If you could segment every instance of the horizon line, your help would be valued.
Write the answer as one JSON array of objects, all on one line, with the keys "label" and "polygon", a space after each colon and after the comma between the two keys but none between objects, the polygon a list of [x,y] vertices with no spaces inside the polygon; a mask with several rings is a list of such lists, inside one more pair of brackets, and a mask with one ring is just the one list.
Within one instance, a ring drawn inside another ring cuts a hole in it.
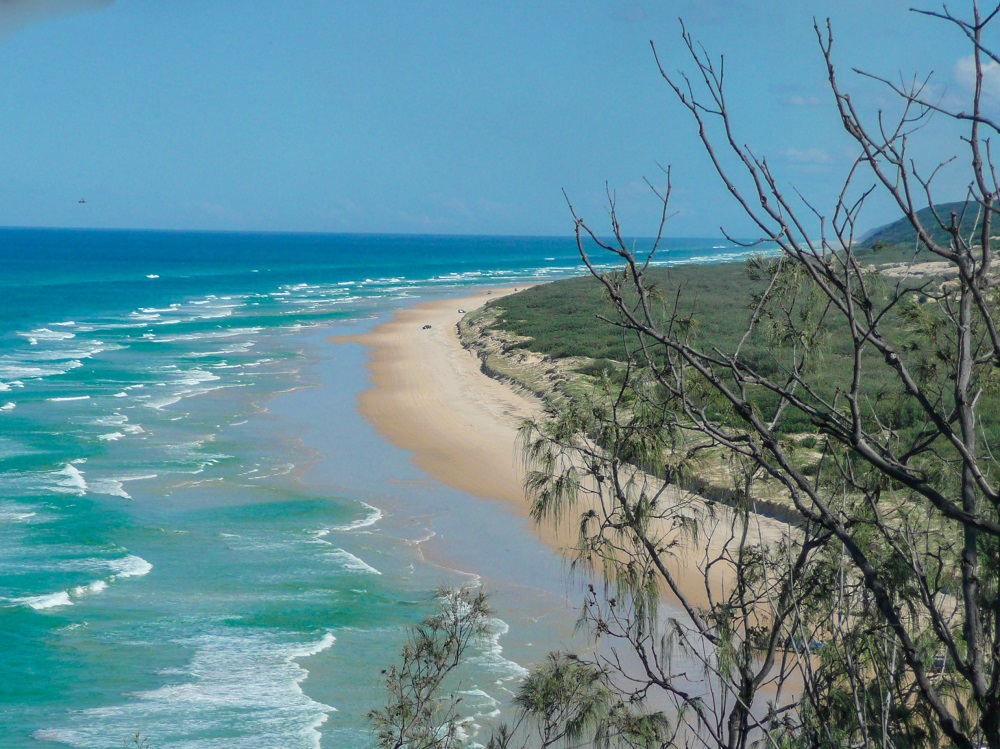
[{"label": "horizon line", "polygon": [[[0,231],[71,231],[116,233],[121,232],[136,232],[174,234],[219,234],[254,235],[340,236],[419,237],[474,238],[562,239],[576,242],[573,233],[561,234],[524,234],[411,232],[341,231],[274,229],[188,229],[166,228],[38,226],[16,225],[0,225]],[[664,235],[659,239],[709,239],[730,242],[725,236],[721,235]],[[656,240],[655,236],[637,236],[623,237],[627,240]],[[756,241],[765,242],[770,240],[762,239]]]}]

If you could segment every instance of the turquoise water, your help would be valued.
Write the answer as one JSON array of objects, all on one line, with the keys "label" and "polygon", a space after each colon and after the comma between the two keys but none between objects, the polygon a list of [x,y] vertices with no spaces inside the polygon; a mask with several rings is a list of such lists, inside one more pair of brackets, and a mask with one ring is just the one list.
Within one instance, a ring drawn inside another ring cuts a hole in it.
[{"label": "turquoise water", "polygon": [[[0,229],[0,658],[0,747],[111,747],[140,730],[158,747],[367,747],[364,714],[378,701],[378,672],[399,648],[402,628],[430,612],[437,589],[482,577],[515,588],[526,558],[547,565],[544,549],[515,550],[518,563],[464,541],[463,523],[519,532],[517,522],[481,502],[457,521],[453,510],[464,500],[407,465],[406,456],[382,441],[354,414],[354,396],[364,385],[361,351],[324,343],[329,334],[358,331],[402,303],[482,285],[543,280],[580,272],[572,241],[556,238],[441,237],[163,233]],[[498,619],[463,682],[473,714],[486,718],[523,671],[517,663],[544,653],[543,641],[561,637],[567,623],[557,615],[558,582],[507,595],[521,604],[518,622]],[[662,258],[669,262],[710,262],[741,256],[743,251],[716,240],[677,240]],[[433,537],[453,566],[429,559],[421,545]]]}]

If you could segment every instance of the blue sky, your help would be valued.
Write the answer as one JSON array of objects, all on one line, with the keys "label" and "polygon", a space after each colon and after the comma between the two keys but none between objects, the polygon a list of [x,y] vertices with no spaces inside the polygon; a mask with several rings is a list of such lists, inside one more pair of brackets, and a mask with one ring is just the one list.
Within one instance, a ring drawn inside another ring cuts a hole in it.
[{"label": "blue sky", "polygon": [[[768,157],[785,181],[821,206],[832,204],[854,152],[840,131],[812,27],[812,16],[832,17],[837,40],[835,56],[857,104],[871,112],[891,104],[884,90],[849,73],[852,65],[892,77],[931,72],[942,95],[957,99],[968,92],[962,60],[970,54],[955,31],[907,11],[913,0],[772,1],[702,0],[531,2],[332,2],[328,0],[0,0],[0,225],[180,229],[556,235],[573,231],[562,189],[586,218],[599,225],[605,218],[605,182],[616,191],[625,229],[636,236],[655,231],[657,211],[642,178],[660,180],[660,165],[673,164],[676,213],[665,233],[678,236],[718,235],[718,226],[747,235],[749,227],[711,172],[690,120],[659,77],[648,43],[653,39],[668,69],[692,68],[679,44],[678,16],[713,53],[725,53],[733,112],[740,138]],[[924,130],[915,152],[928,163],[962,153],[952,131],[939,121]],[[965,177],[957,165],[940,177],[940,199],[961,199]],[[886,200],[874,200],[863,222],[870,227],[895,218]]]}]

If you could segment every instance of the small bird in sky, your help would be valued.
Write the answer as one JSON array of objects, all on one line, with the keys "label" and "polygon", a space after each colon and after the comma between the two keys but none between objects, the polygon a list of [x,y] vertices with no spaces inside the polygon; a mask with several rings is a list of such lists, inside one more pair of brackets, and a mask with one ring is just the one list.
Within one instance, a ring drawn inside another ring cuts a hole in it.
[{"label": "small bird in sky", "polygon": [[78,203],[82,204],[86,203],[86,200],[81,198],[78,202]]}]

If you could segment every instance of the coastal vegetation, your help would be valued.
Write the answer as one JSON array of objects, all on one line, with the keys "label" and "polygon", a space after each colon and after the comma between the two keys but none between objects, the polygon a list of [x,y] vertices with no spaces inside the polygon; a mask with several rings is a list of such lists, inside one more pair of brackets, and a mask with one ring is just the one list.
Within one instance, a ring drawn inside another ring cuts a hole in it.
[{"label": "coastal vegetation", "polygon": [[[1000,128],[988,115],[983,79],[1000,57],[983,42],[1000,6],[985,14],[974,3],[965,19],[945,11],[921,12],[967,38],[977,81],[966,107],[948,110],[920,80],[905,85],[877,77],[899,101],[898,109],[862,116],[841,84],[830,24],[814,26],[831,93],[857,154],[835,203],[824,214],[780,182],[770,165],[735,137],[720,62],[683,31],[693,75],[659,72],[694,125],[720,178],[760,233],[760,246],[778,250],[739,266],[659,270],[660,238],[643,247],[625,239],[612,198],[609,228],[592,226],[570,206],[581,256],[591,275],[499,300],[463,326],[491,374],[512,379],[548,397],[548,416],[525,423],[521,435],[531,513],[538,522],[569,524],[577,530],[570,560],[590,581],[581,605],[581,625],[593,641],[586,653],[557,653],[535,667],[489,740],[494,749],[555,746],[688,747],[1000,747],[1000,385],[1000,284],[991,247],[999,194],[988,141]],[[931,116],[952,125],[970,184],[965,200],[941,206],[932,201],[939,164],[917,166],[911,145]],[[865,247],[856,234],[867,202],[876,189],[896,205],[907,229],[885,228]],[[412,742],[397,730],[381,746],[453,746],[456,737],[443,724]],[[672,187],[669,170],[659,195],[667,218]],[[603,271],[610,257],[619,269]]]},{"label": "coastal vegetation", "polygon": [[[954,213],[957,228],[961,235],[967,237],[974,236],[981,232],[983,216],[977,203],[973,201],[960,201],[925,207],[916,212],[916,218],[927,230],[933,241],[939,244],[948,242],[947,228],[950,218]],[[862,247],[882,249],[894,246],[913,247],[921,242],[916,231],[908,218],[902,218],[865,234],[860,243]],[[991,245],[996,246],[996,238],[990,237]]]}]

